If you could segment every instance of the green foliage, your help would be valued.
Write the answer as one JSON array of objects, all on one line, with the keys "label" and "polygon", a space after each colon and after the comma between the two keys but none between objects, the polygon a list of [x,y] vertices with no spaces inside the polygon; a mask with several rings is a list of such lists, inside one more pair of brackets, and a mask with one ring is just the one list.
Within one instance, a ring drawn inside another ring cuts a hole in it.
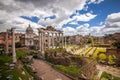
[{"label": "green foliage", "polygon": [[92,43],[93,42],[93,38],[89,38],[87,42],[88,43]]},{"label": "green foliage", "polygon": [[105,78],[109,80],[120,80],[120,78],[116,77],[106,73],[107,72],[103,72],[101,76],[101,79],[102,80],[102,78]]},{"label": "green foliage", "polygon": [[113,47],[114,46],[118,49],[120,49],[120,41],[116,41],[118,42],[113,43]]},{"label": "green foliage", "polygon": [[[12,70],[11,71],[9,66],[12,62],[12,57],[10,56],[4,55],[0,55],[0,76],[1,74],[0,80],[6,80],[6,77],[10,75],[14,76],[12,78],[12,80],[20,80],[18,79],[19,77],[23,80],[28,80],[29,78],[30,77],[31,77],[26,71],[24,76],[22,73],[22,70],[19,68],[18,68],[17,64],[16,67]],[[5,63],[8,63],[8,65],[5,65]],[[25,71],[24,69],[23,71]]]},{"label": "green foliage", "polygon": [[26,56],[27,54],[27,52],[23,50],[17,50],[16,52],[17,58],[21,58]]},{"label": "green foliage", "polygon": [[114,64],[114,59],[116,59],[116,56],[114,55],[109,55],[108,58],[110,64]]},{"label": "green foliage", "polygon": [[105,78],[110,79],[112,77],[110,75],[105,72],[103,72],[101,76],[101,78]]},{"label": "green foliage", "polygon": [[93,58],[97,58],[97,54],[100,52],[106,52],[106,48],[97,48],[93,55]]},{"label": "green foliage", "polygon": [[101,60],[105,60],[106,59],[106,55],[104,54],[100,54],[99,57]]},{"label": "green foliage", "polygon": [[18,43],[15,43],[15,47],[17,48],[21,47],[21,43],[20,42],[16,42]]},{"label": "green foliage", "polygon": [[24,65],[23,67],[32,77],[33,75],[34,80],[38,80],[40,79],[36,76],[38,75],[35,75],[31,68],[27,67],[29,66]]},{"label": "green foliage", "polygon": [[61,65],[57,65],[53,67],[56,68],[56,69],[61,71],[71,76],[76,77],[78,76],[78,72],[80,68],[81,67],[75,66],[65,66]]},{"label": "green foliage", "polygon": [[57,48],[55,49],[51,49],[45,50],[45,57],[47,57],[47,54],[51,54],[58,53],[67,53],[65,49],[63,48]]},{"label": "green foliage", "polygon": [[28,53],[26,54],[28,55],[32,55],[34,59],[35,58],[38,58],[37,54],[39,54],[35,51],[33,50]]}]

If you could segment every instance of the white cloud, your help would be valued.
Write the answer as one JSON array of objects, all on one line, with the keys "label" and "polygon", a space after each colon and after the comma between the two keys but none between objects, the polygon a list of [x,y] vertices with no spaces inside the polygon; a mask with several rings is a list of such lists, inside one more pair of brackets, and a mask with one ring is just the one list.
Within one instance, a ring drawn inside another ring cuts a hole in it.
[{"label": "white cloud", "polygon": [[[107,16],[105,23],[105,25],[102,21],[101,24],[102,25],[96,26],[92,26],[92,27],[88,24],[87,23],[79,26],[71,30],[74,32],[76,33],[74,34],[88,35],[89,33],[94,36],[104,36],[106,34],[112,34],[118,32],[120,32],[120,12],[116,13],[113,13]],[[70,34],[73,32],[69,31],[69,29],[68,29],[67,28],[65,33],[69,34],[68,33],[69,33]],[[67,30],[69,32],[67,33]]]},{"label": "white cloud", "polygon": [[98,4],[104,1],[105,0],[89,0],[88,3],[89,4],[93,3],[94,4]]},{"label": "white cloud", "polygon": [[67,28],[63,28],[64,35],[75,35],[76,33],[76,32],[75,28],[69,27],[65,27]]},{"label": "white cloud", "polygon": [[87,14],[79,14],[73,17],[73,19],[77,19],[75,20],[80,21],[87,22],[95,18],[97,15],[89,13],[85,13]]},{"label": "white cloud", "polygon": [[89,33],[89,24],[86,23],[86,24],[81,25],[76,28],[77,34],[84,35],[88,35]]},{"label": "white cloud", "polygon": [[85,23],[87,24],[81,25],[76,28],[69,27],[63,28],[63,31],[65,35],[73,35],[77,34],[84,35],[88,35],[89,33],[89,24]]},{"label": "white cloud", "polygon": [[[42,23],[46,23],[46,24],[58,26],[62,27],[63,23],[64,25],[66,21],[70,21],[68,20],[70,15],[74,12],[75,12],[76,9],[82,10],[83,9],[85,4],[86,4],[86,0],[73,0],[69,1],[65,0],[7,0],[3,1],[5,0],[0,0],[0,15],[3,15],[0,18],[0,25],[1,25],[3,26],[1,28],[5,27],[4,29],[8,28],[7,27],[7,25],[12,25],[7,22],[13,22],[14,18],[21,16],[36,16],[40,18],[40,20],[38,24],[41,25]],[[56,15],[56,16],[55,20],[49,20],[43,21],[44,17],[50,16],[52,15]],[[26,21],[23,23],[27,23],[27,19]]]},{"label": "white cloud", "polygon": [[[58,28],[58,26],[61,30],[63,24],[65,24],[68,22],[73,20],[87,22],[95,18],[97,15],[90,12],[85,14],[78,14],[76,15],[71,19],[68,17],[77,10],[87,9],[89,7],[85,5],[92,4],[98,4],[104,1],[105,0],[69,0],[71,1],[65,0],[0,0],[0,31],[5,31],[5,29],[12,27],[16,27],[19,29],[25,29],[30,22],[31,25],[34,29],[41,26],[41,24],[52,25]],[[106,19],[105,24],[100,23],[102,24],[99,26],[89,27],[89,24],[87,24],[81,25],[76,28],[73,28],[69,27],[63,28],[63,30],[65,33],[70,35],[79,33],[80,34],[86,34],[90,33],[94,35],[100,35],[108,33],[120,32],[120,11],[119,13],[115,13],[108,15]],[[40,20],[38,24],[34,23],[19,17],[20,16],[36,16],[40,18]],[[44,18],[52,15],[56,15],[56,18],[54,19],[47,19],[45,22]],[[77,24],[76,22],[72,22],[71,24]]]},{"label": "white cloud", "polygon": [[102,29],[106,26],[104,25],[100,26],[94,26],[90,28],[90,34],[94,36],[104,36],[103,31]]},{"label": "white cloud", "polygon": [[104,29],[103,30],[104,34],[109,34],[117,32],[120,32],[120,12],[116,13],[114,13],[107,16]]},{"label": "white cloud", "polygon": [[90,33],[95,36],[102,36],[106,34],[112,34],[118,32],[120,32],[120,12],[116,13],[113,13],[107,16],[105,23],[104,25],[102,21],[102,23],[103,25],[91,27],[90,29]]}]

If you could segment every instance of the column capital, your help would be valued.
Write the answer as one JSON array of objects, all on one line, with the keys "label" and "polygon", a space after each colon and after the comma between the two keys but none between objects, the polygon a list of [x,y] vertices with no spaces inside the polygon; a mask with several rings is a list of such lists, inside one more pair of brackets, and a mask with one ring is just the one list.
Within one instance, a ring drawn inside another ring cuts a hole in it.
[{"label": "column capital", "polygon": [[44,33],[44,30],[41,28],[37,28],[39,34],[40,33]]},{"label": "column capital", "polygon": [[14,32],[16,28],[14,27],[12,27],[11,30],[11,32]]}]

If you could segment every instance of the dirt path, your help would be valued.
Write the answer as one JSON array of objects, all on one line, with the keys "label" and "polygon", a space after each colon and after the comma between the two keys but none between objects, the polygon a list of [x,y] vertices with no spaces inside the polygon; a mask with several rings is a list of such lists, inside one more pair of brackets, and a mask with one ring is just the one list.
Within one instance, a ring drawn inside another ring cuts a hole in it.
[{"label": "dirt path", "polygon": [[44,80],[73,80],[68,77],[62,74],[55,70],[48,64],[44,61],[40,60],[38,60],[34,59],[33,62],[32,66],[34,67],[36,71],[38,76]]},{"label": "dirt path", "polygon": [[103,72],[105,71],[106,72],[114,76],[119,77],[120,77],[120,70],[119,69],[108,66],[97,65],[97,67],[96,65],[97,69]]}]

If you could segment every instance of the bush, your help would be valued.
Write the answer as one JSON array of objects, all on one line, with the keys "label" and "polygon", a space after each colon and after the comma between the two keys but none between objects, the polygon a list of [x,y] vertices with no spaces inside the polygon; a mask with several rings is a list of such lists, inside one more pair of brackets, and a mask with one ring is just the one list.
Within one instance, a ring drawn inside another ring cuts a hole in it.
[{"label": "bush", "polygon": [[114,42],[112,45],[118,49],[120,49],[120,41],[116,41],[118,42]]},{"label": "bush", "polygon": [[18,43],[15,43],[15,47],[17,48],[21,47],[21,43],[20,42],[16,42]]}]

